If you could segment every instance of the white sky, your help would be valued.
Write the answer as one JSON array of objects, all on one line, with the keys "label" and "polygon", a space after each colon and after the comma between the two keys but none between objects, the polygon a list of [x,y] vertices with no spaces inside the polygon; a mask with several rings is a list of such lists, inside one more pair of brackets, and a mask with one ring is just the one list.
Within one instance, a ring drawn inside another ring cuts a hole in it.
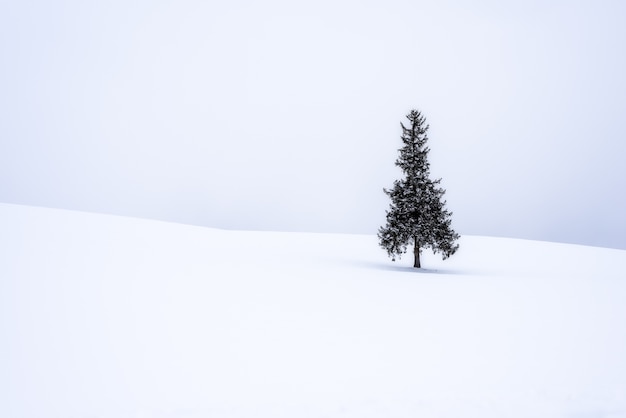
[{"label": "white sky", "polygon": [[297,4],[290,1],[44,1],[0,1],[0,201],[113,213],[227,228],[372,233],[383,223],[388,200],[382,192],[399,174],[393,163],[400,143],[399,123],[413,106],[423,111],[429,121],[432,173],[442,178],[455,229],[460,233],[519,237],[626,248],[626,124],[626,3],[619,1],[320,1]]}]

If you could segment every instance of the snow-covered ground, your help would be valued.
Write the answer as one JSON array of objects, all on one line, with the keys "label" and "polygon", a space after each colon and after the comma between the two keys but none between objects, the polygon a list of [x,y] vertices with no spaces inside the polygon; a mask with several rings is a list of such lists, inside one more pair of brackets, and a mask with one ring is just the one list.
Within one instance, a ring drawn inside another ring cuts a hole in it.
[{"label": "snow-covered ground", "polygon": [[0,416],[5,418],[256,417],[382,417],[500,417],[626,417],[626,251],[520,240],[464,236],[458,253],[445,262],[427,252],[423,258],[424,270],[414,271],[409,255],[399,263],[389,261],[374,236],[228,231],[113,216],[0,204]]}]

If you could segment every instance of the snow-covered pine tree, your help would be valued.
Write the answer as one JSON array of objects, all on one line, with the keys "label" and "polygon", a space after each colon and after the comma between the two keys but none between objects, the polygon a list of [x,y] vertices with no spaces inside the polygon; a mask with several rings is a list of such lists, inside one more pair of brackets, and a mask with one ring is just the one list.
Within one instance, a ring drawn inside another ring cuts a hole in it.
[{"label": "snow-covered pine tree", "polygon": [[406,116],[410,123],[408,129],[401,122],[403,147],[399,149],[399,156],[395,163],[402,171],[403,178],[395,181],[392,188],[383,190],[391,199],[390,207],[386,215],[387,224],[379,229],[378,235],[380,244],[394,261],[406,252],[408,246],[414,244],[414,268],[421,268],[420,255],[422,249],[430,248],[434,253],[441,253],[444,260],[455,253],[458,248],[456,241],[460,236],[451,228],[451,213],[445,207],[446,203],[443,197],[445,190],[439,187],[441,179],[431,180],[428,158],[429,149],[426,145],[428,139],[427,134],[429,127],[425,122],[425,118],[418,110],[413,110]]}]

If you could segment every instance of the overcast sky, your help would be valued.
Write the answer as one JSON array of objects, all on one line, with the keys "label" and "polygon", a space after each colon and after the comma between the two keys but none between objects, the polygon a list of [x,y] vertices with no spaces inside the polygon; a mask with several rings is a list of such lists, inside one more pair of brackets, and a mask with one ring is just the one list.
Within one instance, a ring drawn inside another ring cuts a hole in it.
[{"label": "overcast sky", "polygon": [[381,191],[400,175],[394,164],[400,142],[400,122],[413,107],[422,111],[430,124],[431,171],[442,179],[455,230],[463,234],[495,235],[626,248],[626,1],[339,1],[132,1],[4,1],[0,3],[0,202],[39,205],[160,219],[223,228],[363,233],[374,234],[383,222],[388,199]]}]

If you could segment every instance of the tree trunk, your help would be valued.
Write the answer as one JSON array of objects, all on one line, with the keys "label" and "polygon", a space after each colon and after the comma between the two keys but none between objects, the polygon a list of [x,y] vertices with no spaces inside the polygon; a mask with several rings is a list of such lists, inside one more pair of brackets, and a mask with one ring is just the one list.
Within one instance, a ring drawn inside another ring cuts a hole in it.
[{"label": "tree trunk", "polygon": [[416,239],[414,242],[414,268],[421,268],[420,257],[420,250],[419,243]]}]

